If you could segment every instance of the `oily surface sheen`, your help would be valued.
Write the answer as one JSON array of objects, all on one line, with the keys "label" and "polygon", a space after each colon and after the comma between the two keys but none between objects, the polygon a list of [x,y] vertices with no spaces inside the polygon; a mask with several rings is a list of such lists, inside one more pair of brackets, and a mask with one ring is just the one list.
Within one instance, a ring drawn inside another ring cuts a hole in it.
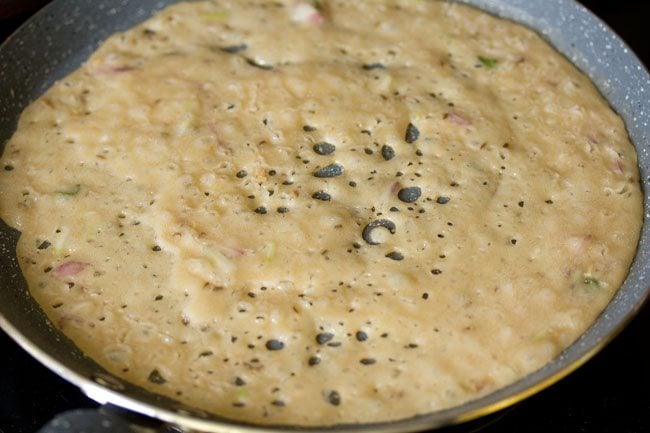
[{"label": "oily surface sheen", "polygon": [[415,0],[279,2],[227,0],[176,4],[128,32],[112,36],[80,69],[53,86],[26,110],[1,159],[0,212],[6,222],[22,231],[17,255],[33,294],[55,324],[93,358],[118,376],[195,408],[250,422],[312,425],[397,419],[450,407],[491,392],[546,364],[591,324],[624,279],[634,254],[641,224],[641,198],[635,154],[623,124],[585,77],[531,31],[458,4]]}]

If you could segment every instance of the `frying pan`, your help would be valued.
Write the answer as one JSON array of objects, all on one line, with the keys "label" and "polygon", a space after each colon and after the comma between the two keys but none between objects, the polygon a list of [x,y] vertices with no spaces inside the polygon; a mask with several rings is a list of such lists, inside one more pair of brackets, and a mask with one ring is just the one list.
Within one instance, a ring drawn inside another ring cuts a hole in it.
[{"label": "frying pan", "polygon": [[[0,142],[3,146],[15,129],[20,112],[54,82],[78,67],[96,48],[100,42],[114,32],[127,29],[173,1],[119,0],[55,0],[18,31],[0,49]],[[175,401],[143,390],[114,377],[79,351],[74,344],[53,327],[29,294],[14,253],[19,233],[0,222],[0,326],[28,352],[56,373],[81,388],[83,392],[101,403],[108,403],[150,416],[172,424],[203,431],[267,431],[271,428],[230,421],[183,406]],[[626,122],[629,133],[637,149],[643,187],[646,192],[650,179],[647,175],[650,162],[650,75],[620,39],[586,9],[571,0],[462,0],[483,9],[524,24],[538,31],[593,80],[605,97]],[[650,260],[650,228],[644,224],[637,254],[628,277],[616,296],[586,333],[545,367],[494,393],[451,409],[395,422],[357,425],[342,425],[319,428],[291,428],[296,431],[325,432],[390,432],[422,430],[472,419],[503,408],[532,394],[555,382],[582,364],[613,338],[640,308],[650,293],[650,286],[645,280]],[[645,197],[645,215],[650,215],[649,200]],[[274,429],[287,430],[287,426]]]}]

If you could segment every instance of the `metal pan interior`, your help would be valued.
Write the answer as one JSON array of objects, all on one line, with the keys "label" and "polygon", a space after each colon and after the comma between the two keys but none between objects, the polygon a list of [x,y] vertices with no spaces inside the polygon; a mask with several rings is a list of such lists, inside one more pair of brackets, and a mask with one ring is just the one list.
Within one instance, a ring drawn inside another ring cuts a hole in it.
[{"label": "metal pan interior", "polygon": [[[0,49],[0,143],[4,144],[14,131],[20,112],[52,84],[79,66],[95,49],[102,40],[115,32],[127,29],[173,1],[144,2],[139,0],[123,0],[119,2],[86,0],[55,0],[15,33]],[[466,0],[462,1],[524,24],[536,30],[591,78],[611,105],[626,121],[628,131],[637,149],[644,192],[648,191],[650,156],[650,76],[628,47],[605,25],[576,2],[568,0]],[[172,400],[147,392],[113,377],[75,348],[74,344],[53,327],[30,296],[14,255],[18,233],[0,222],[0,243],[3,253],[0,259],[0,326],[30,353],[55,372],[78,386],[91,397],[101,402],[108,402],[173,423],[203,431],[251,431],[286,430],[287,427],[268,428],[232,422],[185,407]],[[546,366],[511,385],[487,396],[451,409],[391,423],[334,426],[322,428],[291,428],[303,431],[377,431],[386,432],[419,430],[460,422],[481,416],[509,405],[555,382],[582,364],[613,338],[640,308],[650,292],[645,276],[650,265],[650,228],[644,225],[637,255],[627,280],[597,321],[582,337]],[[644,215],[650,215],[649,201],[646,195]]]}]

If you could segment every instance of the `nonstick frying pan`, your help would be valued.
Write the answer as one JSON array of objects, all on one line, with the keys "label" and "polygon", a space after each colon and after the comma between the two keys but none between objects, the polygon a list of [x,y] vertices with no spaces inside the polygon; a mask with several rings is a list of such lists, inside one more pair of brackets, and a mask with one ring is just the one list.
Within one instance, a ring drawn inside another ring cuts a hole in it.
[{"label": "nonstick frying pan", "polygon": [[[109,34],[129,28],[172,1],[123,0],[117,1],[55,0],[22,28],[0,48],[0,143],[5,143],[15,129],[20,112],[56,80],[75,69]],[[647,191],[650,136],[650,76],[635,56],[604,24],[575,2],[566,0],[467,0],[465,2],[504,17],[513,19],[535,29],[593,79],[603,94],[626,121],[629,133],[637,148],[643,186]],[[0,264],[0,326],[30,353],[55,372],[78,386],[93,399],[130,409],[170,423],[205,431],[264,431],[269,429],[221,419],[183,406],[177,402],[145,391],[113,377],[77,350],[71,342],[53,327],[29,295],[14,255],[17,232],[0,223],[0,246],[3,251]],[[638,252],[629,276],[618,294],[591,328],[557,358],[540,370],[507,387],[485,397],[452,409],[392,423],[352,425],[304,429],[310,431],[404,431],[421,430],[471,419],[509,405],[551,384],[575,369],[613,338],[640,308],[650,292],[645,278],[650,260],[649,229],[644,225]],[[647,196],[644,213],[649,213]]]}]

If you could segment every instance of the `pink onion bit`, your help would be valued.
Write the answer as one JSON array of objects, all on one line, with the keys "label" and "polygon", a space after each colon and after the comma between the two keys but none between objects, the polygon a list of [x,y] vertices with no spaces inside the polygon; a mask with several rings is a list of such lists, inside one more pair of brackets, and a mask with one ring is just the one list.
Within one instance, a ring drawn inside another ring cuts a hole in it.
[{"label": "pink onion bit", "polygon": [[323,15],[319,12],[314,12],[316,13],[311,14],[309,18],[309,21],[313,24],[317,25],[321,25],[324,23],[325,19]]},{"label": "pink onion bit", "polygon": [[449,121],[456,124],[463,126],[468,126],[472,124],[471,120],[457,113],[452,111],[453,112],[447,113],[445,114],[444,118]]},{"label": "pink onion bit", "polygon": [[87,263],[75,261],[70,261],[62,264],[56,267],[53,271],[53,275],[60,277],[65,277],[74,276],[78,274],[84,270],[84,269],[90,265]]},{"label": "pink onion bit", "polygon": [[325,18],[321,12],[315,7],[311,4],[306,2],[299,2],[294,5],[291,12],[293,20],[300,23],[309,23],[318,26],[323,25]]}]

